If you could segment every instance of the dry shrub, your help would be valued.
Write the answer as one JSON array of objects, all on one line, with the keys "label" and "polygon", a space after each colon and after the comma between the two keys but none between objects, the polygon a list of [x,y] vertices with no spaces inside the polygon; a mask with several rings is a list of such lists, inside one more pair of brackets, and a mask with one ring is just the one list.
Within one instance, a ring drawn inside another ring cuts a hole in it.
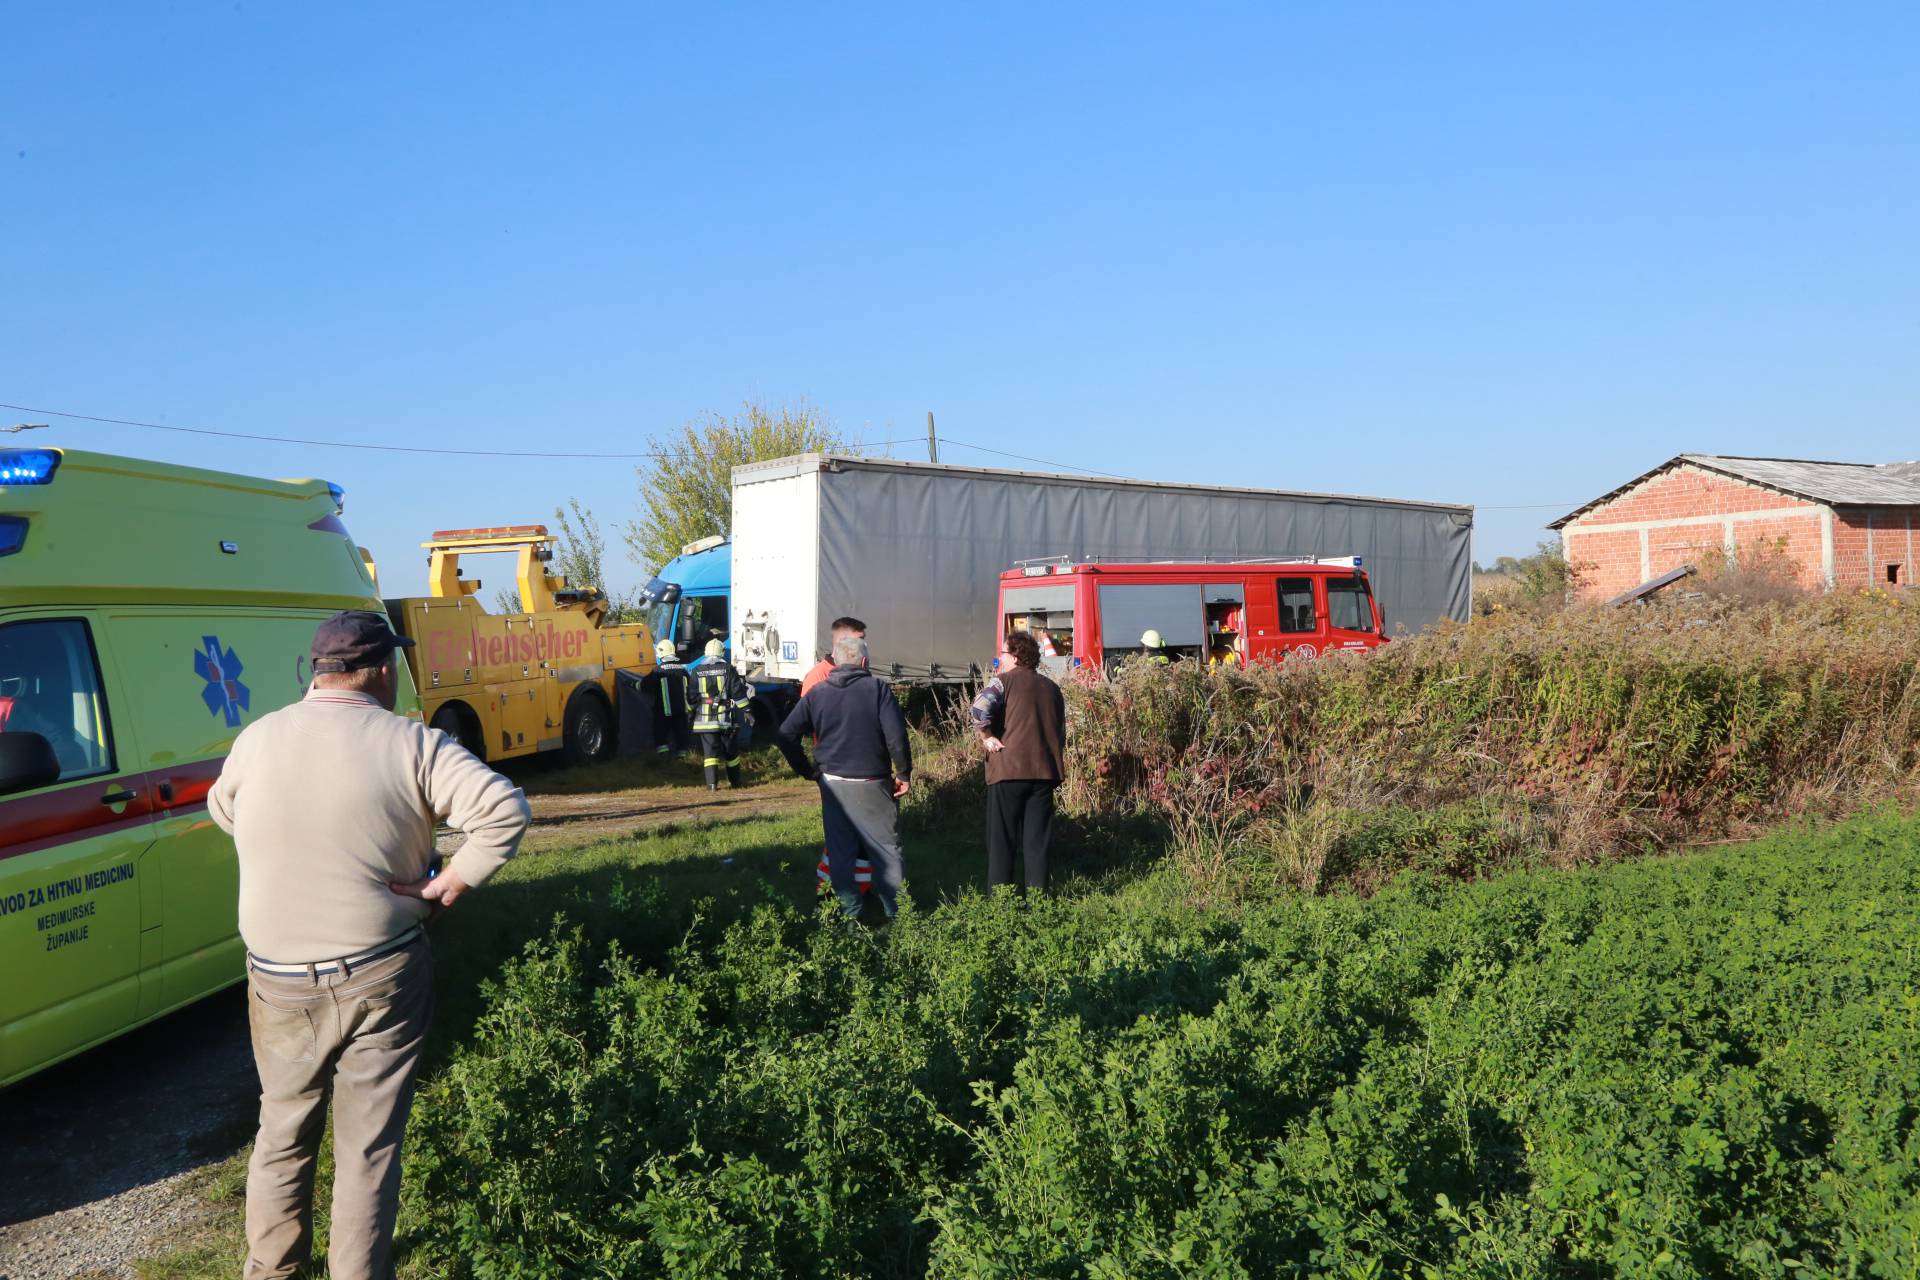
[{"label": "dry shrub", "polygon": [[1472,584],[1472,613],[1475,618],[1490,617],[1503,613],[1531,609],[1532,601],[1521,582],[1510,574],[1489,572],[1474,574]]},{"label": "dry shrub", "polygon": [[1801,565],[1787,555],[1783,539],[1739,547],[1731,558],[1719,551],[1699,557],[1698,574],[1686,586],[1710,599],[1737,607],[1804,603],[1814,594],[1814,585],[1805,579]]},{"label": "dry shrub", "polygon": [[1477,618],[1513,612],[1540,614],[1561,611],[1577,595],[1585,569],[1568,563],[1558,543],[1541,542],[1534,554],[1524,557],[1502,556],[1490,567],[1475,565],[1472,584],[1472,613]]},{"label": "dry shrub", "polygon": [[1151,813],[1167,824],[1172,856],[1208,897],[1258,869],[1263,876],[1307,890],[1375,886],[1408,867],[1468,878],[1532,862],[1570,865],[1733,835],[1794,815],[1836,815],[1873,798],[1911,798],[1920,761],[1920,603],[1891,592],[1744,608],[1723,596],[1677,607],[1505,615],[1396,642],[1369,656],[1343,655],[1210,673],[1192,664],[1124,670],[1115,680],[1069,684],[1069,776],[1061,791],[1063,812],[1085,818]]},{"label": "dry shrub", "polygon": [[935,826],[950,821],[977,820],[985,807],[984,753],[973,730],[966,698],[957,698],[940,702],[936,712],[911,729],[914,758],[914,787],[909,801],[918,820]]}]

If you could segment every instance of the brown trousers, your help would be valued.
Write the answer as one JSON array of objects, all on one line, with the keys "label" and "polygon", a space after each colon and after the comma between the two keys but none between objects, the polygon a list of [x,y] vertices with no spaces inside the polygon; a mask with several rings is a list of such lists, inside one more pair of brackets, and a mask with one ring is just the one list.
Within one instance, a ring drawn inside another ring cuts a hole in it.
[{"label": "brown trousers", "polygon": [[293,1275],[311,1259],[314,1183],[329,1088],[333,1099],[335,1171],[328,1252],[332,1280],[390,1280],[393,1274],[392,1245],[401,1177],[400,1153],[423,1045],[434,1007],[432,949],[424,938],[348,972],[287,976],[249,970],[249,1005],[252,1046],[262,1089],[259,1128],[249,1169],[246,1203],[247,1256],[244,1280],[276,1280]]}]

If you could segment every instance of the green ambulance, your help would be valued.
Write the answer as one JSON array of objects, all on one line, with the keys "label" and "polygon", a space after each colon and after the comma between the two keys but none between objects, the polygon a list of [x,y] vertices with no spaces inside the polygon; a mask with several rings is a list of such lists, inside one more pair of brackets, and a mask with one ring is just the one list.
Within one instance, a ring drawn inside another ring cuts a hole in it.
[{"label": "green ambulance", "polygon": [[[371,564],[341,524],[341,490],[320,480],[273,481],[73,450],[0,448],[0,1087],[240,980],[245,972],[236,923],[237,867],[233,843],[207,815],[206,797],[236,736],[254,719],[301,698],[311,678],[310,645],[317,623],[341,609],[382,609]],[[418,716],[417,700],[403,664],[400,709]]]}]

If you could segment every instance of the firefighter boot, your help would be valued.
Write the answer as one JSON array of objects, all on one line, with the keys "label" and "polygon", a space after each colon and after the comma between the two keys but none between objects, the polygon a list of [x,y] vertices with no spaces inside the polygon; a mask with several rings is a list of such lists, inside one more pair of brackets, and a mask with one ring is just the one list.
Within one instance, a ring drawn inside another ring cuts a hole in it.
[{"label": "firefighter boot", "polygon": [[711,792],[716,792],[718,788],[719,762],[715,760],[707,760],[704,765],[704,776],[707,789]]},{"label": "firefighter boot", "polygon": [[744,784],[740,767],[730,762],[725,769],[731,789],[740,789]]}]

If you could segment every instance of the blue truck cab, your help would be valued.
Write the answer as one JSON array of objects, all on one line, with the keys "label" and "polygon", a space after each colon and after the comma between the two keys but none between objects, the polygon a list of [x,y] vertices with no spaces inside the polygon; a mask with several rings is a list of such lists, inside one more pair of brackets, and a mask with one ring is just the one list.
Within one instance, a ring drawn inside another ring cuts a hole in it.
[{"label": "blue truck cab", "polygon": [[[650,631],[657,637],[672,639],[679,660],[690,665],[700,659],[709,640],[719,638],[726,646],[731,661],[731,543],[724,535],[715,535],[686,544],[679,555],[665,565],[641,588],[640,597]],[[755,719],[761,726],[776,726],[793,704],[798,691],[788,682],[753,682]]]},{"label": "blue truck cab", "polygon": [[731,546],[726,537],[717,535],[690,543],[642,587],[641,597],[650,631],[658,638],[671,639],[682,662],[690,664],[700,658],[709,639],[718,638],[729,644],[729,621]]}]

